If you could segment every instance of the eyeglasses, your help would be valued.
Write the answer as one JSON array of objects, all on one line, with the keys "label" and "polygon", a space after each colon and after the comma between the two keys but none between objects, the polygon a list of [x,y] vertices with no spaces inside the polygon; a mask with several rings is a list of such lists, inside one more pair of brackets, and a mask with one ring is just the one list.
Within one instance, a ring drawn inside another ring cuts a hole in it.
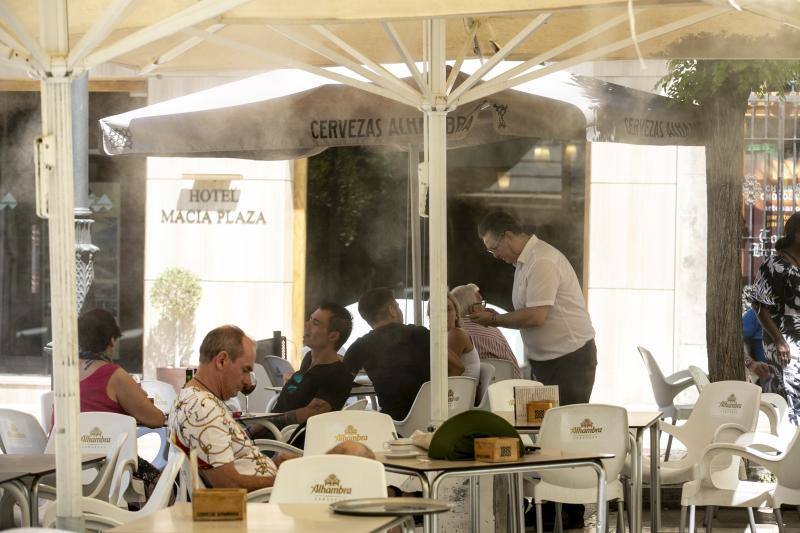
[{"label": "eyeglasses", "polygon": [[496,256],[496,253],[500,245],[504,239],[506,234],[502,234],[497,240],[493,246],[489,247],[487,247],[486,251],[493,256]]}]

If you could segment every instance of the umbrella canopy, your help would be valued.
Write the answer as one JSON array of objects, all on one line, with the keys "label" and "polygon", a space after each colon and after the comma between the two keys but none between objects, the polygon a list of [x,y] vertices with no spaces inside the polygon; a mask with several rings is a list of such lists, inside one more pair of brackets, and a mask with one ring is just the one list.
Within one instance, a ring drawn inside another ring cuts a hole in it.
[{"label": "umbrella canopy", "polygon": [[[102,119],[103,148],[109,155],[134,154],[155,156],[236,157],[269,160],[278,160],[312,156],[329,147],[364,146],[400,151],[423,144],[423,113],[409,106],[347,86],[312,77],[298,70],[279,70]],[[447,148],[461,148],[521,137],[568,140],[581,139],[647,144],[701,144],[692,107],[676,103],[670,99],[587,77],[560,72],[526,84],[519,90],[506,90],[456,108],[447,116]],[[277,96],[266,87],[293,87],[297,91]],[[460,82],[467,78],[466,74],[459,74]]]},{"label": "umbrella canopy", "polygon": [[[344,85],[327,83],[289,95],[226,107],[224,103],[247,87],[263,83],[284,83],[303,73],[292,70],[271,73],[206,91],[202,98],[192,98],[199,106],[204,101],[214,101],[219,108],[187,110],[183,97],[101,120],[104,150],[110,154],[140,154],[156,156],[192,156],[239,157],[272,160],[311,156],[329,147],[365,146],[396,150],[423,145],[424,114],[418,109]],[[574,139],[583,137],[586,125],[583,113],[574,106],[557,100],[513,90],[507,90],[453,109],[447,116],[447,148],[459,148],[523,137]],[[184,110],[176,113],[168,111],[176,108]]]}]

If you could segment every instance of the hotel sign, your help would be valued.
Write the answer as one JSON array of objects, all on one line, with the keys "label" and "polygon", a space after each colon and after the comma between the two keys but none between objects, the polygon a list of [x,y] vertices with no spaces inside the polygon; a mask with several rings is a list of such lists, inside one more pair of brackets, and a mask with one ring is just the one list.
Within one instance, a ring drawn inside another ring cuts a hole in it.
[{"label": "hotel sign", "polygon": [[266,219],[262,210],[250,209],[241,209],[239,206],[242,190],[230,188],[227,181],[218,182],[195,182],[195,186],[190,189],[181,189],[176,208],[172,209],[161,209],[160,220],[162,224],[203,224],[266,225]]}]

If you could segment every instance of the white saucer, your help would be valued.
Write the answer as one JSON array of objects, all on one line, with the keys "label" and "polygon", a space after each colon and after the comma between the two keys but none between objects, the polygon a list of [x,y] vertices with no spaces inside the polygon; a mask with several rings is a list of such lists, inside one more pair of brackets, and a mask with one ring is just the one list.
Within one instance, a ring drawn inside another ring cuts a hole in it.
[{"label": "white saucer", "polygon": [[396,451],[398,452],[388,451],[384,452],[384,456],[391,459],[400,458],[412,458],[416,457],[420,455],[424,455],[424,452],[420,451],[412,450],[407,451]]}]

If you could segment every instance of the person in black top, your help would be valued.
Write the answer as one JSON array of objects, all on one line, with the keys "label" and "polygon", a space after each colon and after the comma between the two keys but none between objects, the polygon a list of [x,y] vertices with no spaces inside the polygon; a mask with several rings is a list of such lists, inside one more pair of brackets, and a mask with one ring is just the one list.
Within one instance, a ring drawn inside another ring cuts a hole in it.
[{"label": "person in black top", "polygon": [[366,292],[359,301],[359,313],[372,328],[371,332],[356,340],[348,349],[344,358],[344,364],[353,376],[363,368],[372,382],[382,411],[396,420],[404,420],[422,384],[430,379],[429,330],[421,326],[403,325],[403,313],[389,288],[375,288]]},{"label": "person in black top", "polygon": [[290,424],[302,424],[311,416],[322,413],[341,409],[349,395],[353,381],[353,377],[340,360],[337,351],[347,340],[352,330],[352,317],[344,307],[334,303],[323,303],[311,315],[305,326],[304,341],[311,349],[310,358],[306,358],[300,370],[291,375],[283,387],[273,411],[284,413],[279,417],[269,419],[280,428]]}]

